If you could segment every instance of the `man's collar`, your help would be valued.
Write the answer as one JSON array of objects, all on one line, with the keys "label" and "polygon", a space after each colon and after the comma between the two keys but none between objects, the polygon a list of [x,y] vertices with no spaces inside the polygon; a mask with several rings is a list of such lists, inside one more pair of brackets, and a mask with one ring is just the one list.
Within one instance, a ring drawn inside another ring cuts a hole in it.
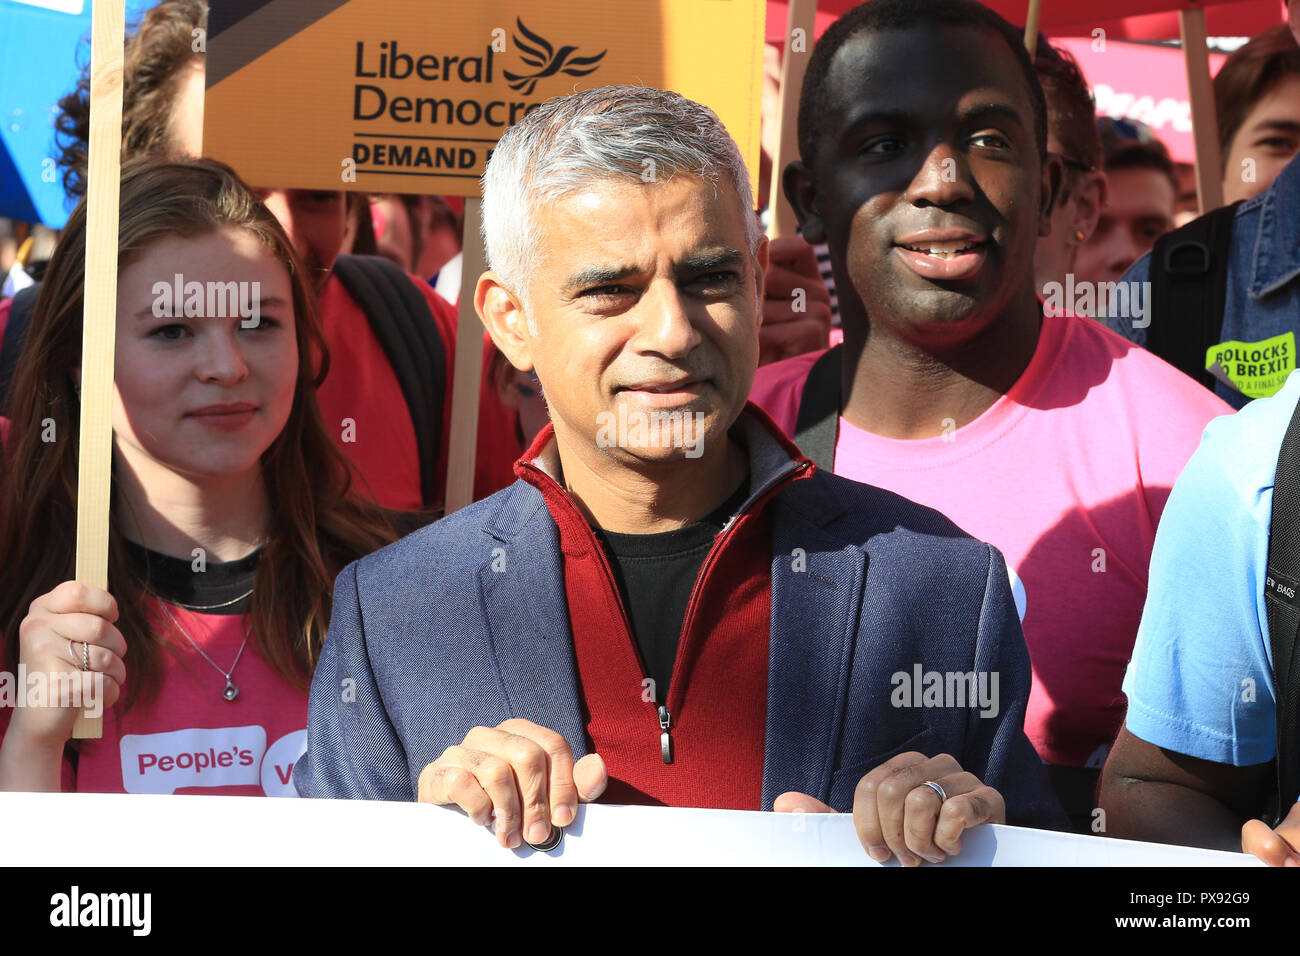
[{"label": "man's collar", "polygon": [[553,424],[549,421],[537,435],[529,447],[513,466],[516,476],[522,478],[526,477],[526,466],[531,465],[545,474],[557,483],[563,485],[562,476],[562,468]]},{"label": "man's collar", "polygon": [[1257,299],[1293,281],[1300,273],[1300,155],[1296,155],[1283,169],[1268,189],[1259,197],[1260,213],[1253,253],[1253,268],[1248,292],[1252,299]]},{"label": "man's collar", "polygon": [[[795,472],[811,474],[815,467],[763,410],[751,402],[747,402],[739,417],[728,432],[729,437],[745,450],[749,460],[750,494],[740,511],[744,512],[758,499]],[[549,422],[514,466],[515,475],[531,484],[537,484],[538,472],[552,480],[560,489],[564,486],[562,469],[553,425]]]}]

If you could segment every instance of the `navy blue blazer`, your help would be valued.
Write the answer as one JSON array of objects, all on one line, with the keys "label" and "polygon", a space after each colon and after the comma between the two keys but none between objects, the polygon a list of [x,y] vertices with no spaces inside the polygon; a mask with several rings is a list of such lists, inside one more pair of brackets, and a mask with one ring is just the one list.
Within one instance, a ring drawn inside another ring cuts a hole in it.
[{"label": "navy blue blazer", "polygon": [[[1005,798],[1008,823],[1063,830],[1066,822],[1022,725],[1032,674],[1002,555],[991,546],[972,539],[939,513],[883,490],[817,470],[772,497],[771,611],[767,708],[761,806],[766,811],[783,791],[803,791],[842,811],[851,809],[856,784],[868,771],[900,752],[947,753]],[[564,735],[577,758],[589,753],[579,701],[557,526],[536,487],[523,480],[346,567],[336,580],[332,620],[310,694],[307,751],[294,768],[294,781],[304,797],[415,800],[419,773],[474,727],[523,717]],[[997,711],[970,700],[956,707],[905,685],[926,673],[997,675]],[[775,476],[812,464],[766,447],[750,451],[754,488],[760,466]],[[749,430],[758,443],[780,444],[759,429]]]}]

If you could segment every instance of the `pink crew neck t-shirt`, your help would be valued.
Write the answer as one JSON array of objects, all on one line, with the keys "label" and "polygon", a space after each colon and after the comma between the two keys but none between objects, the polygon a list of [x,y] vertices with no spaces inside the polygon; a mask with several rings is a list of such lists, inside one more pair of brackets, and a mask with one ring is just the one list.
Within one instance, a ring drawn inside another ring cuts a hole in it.
[{"label": "pink crew neck t-shirt", "polygon": [[[138,704],[121,716],[116,707],[105,713],[102,739],[81,741],[74,788],[80,792],[168,793],[297,797],[291,775],[294,763],[306,748],[307,691],[294,688],[255,651],[252,639],[239,654],[250,614],[207,614],[167,605],[179,625],[223,671],[239,658],[231,679],[239,690],[235,701],[224,700],[225,676],[181,637],[170,639],[171,653],[163,653],[164,669],[159,693],[152,705]],[[159,617],[159,601],[149,598],[149,617],[165,632],[172,630],[166,616]]]},{"label": "pink crew neck t-shirt", "polygon": [[[940,511],[971,535],[999,548],[1006,560],[1034,671],[1026,718],[1026,731],[1045,763],[1100,768],[1121,725],[1125,706],[1121,686],[1145,599],[1148,565],[1159,517],[1175,480],[1195,449],[1208,421],[1233,409],[1191,379],[1088,318],[1046,316],[1033,359],[1011,389],[975,420],[936,438],[900,441],[869,433],[839,418],[834,472],[889,490]],[[792,434],[803,386],[818,352],[759,368],[750,398]]]}]

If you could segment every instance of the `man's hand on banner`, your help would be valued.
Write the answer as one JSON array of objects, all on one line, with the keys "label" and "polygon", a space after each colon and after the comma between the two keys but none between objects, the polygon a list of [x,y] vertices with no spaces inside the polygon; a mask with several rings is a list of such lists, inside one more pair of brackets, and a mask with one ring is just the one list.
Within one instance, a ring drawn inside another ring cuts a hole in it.
[{"label": "man's hand on banner", "polygon": [[1293,806],[1285,819],[1274,829],[1270,829],[1267,824],[1258,819],[1247,821],[1242,828],[1242,851],[1256,856],[1270,866],[1300,867],[1300,801]]},{"label": "man's hand on banner", "polygon": [[[881,863],[896,855],[903,866],[918,866],[923,859],[936,863],[961,852],[961,835],[964,830],[984,823],[1005,824],[1005,803],[1000,793],[960,767],[954,757],[944,753],[932,758],[914,751],[896,756],[867,773],[856,786],[852,813],[858,836],[870,856]],[[776,797],[773,808],[778,812],[838,812],[807,794],[788,792]],[[946,793],[946,800],[928,783],[935,783]]]},{"label": "man's hand on banner", "polygon": [[568,826],[576,817],[578,803],[595,801],[608,785],[608,773],[601,756],[592,753],[575,762],[567,739],[552,730],[523,719],[511,719],[494,728],[474,727],[459,746],[448,747],[438,760],[422,769],[418,783],[418,802],[458,806],[479,825],[493,823],[499,845],[513,849],[525,842],[542,845],[552,836],[552,827]]}]

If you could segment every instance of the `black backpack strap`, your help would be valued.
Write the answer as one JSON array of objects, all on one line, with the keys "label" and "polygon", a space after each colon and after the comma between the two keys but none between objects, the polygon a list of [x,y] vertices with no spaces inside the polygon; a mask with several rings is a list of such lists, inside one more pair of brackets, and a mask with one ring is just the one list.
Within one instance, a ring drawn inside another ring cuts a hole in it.
[{"label": "black backpack strap", "polygon": [[440,446],[447,374],[445,349],[429,304],[412,279],[390,260],[376,256],[340,255],[333,268],[347,290],[363,309],[391,364],[406,401],[416,435],[420,466],[422,499],[425,507],[435,507],[436,463]]},{"label": "black backpack strap", "polygon": [[1206,368],[1206,350],[1220,343],[1225,305],[1232,230],[1238,202],[1218,208],[1161,237],[1153,248],[1150,261],[1150,324],[1147,330],[1147,349],[1212,390],[1218,381]]},{"label": "black backpack strap", "polygon": [[1283,818],[1300,796],[1300,668],[1297,664],[1297,642],[1300,638],[1300,406],[1299,402],[1290,420],[1281,446],[1273,488],[1265,594],[1273,662],[1276,705],[1278,819]]},{"label": "black backpack strap", "polygon": [[14,377],[34,311],[40,288],[38,284],[19,291],[12,299],[9,316],[0,345],[0,415],[8,416],[10,412],[10,394]]},{"label": "black backpack strap", "polygon": [[835,448],[840,410],[842,371],[841,363],[842,345],[837,345],[823,354],[813,365],[803,387],[793,439],[802,452],[820,469],[833,472]]}]

